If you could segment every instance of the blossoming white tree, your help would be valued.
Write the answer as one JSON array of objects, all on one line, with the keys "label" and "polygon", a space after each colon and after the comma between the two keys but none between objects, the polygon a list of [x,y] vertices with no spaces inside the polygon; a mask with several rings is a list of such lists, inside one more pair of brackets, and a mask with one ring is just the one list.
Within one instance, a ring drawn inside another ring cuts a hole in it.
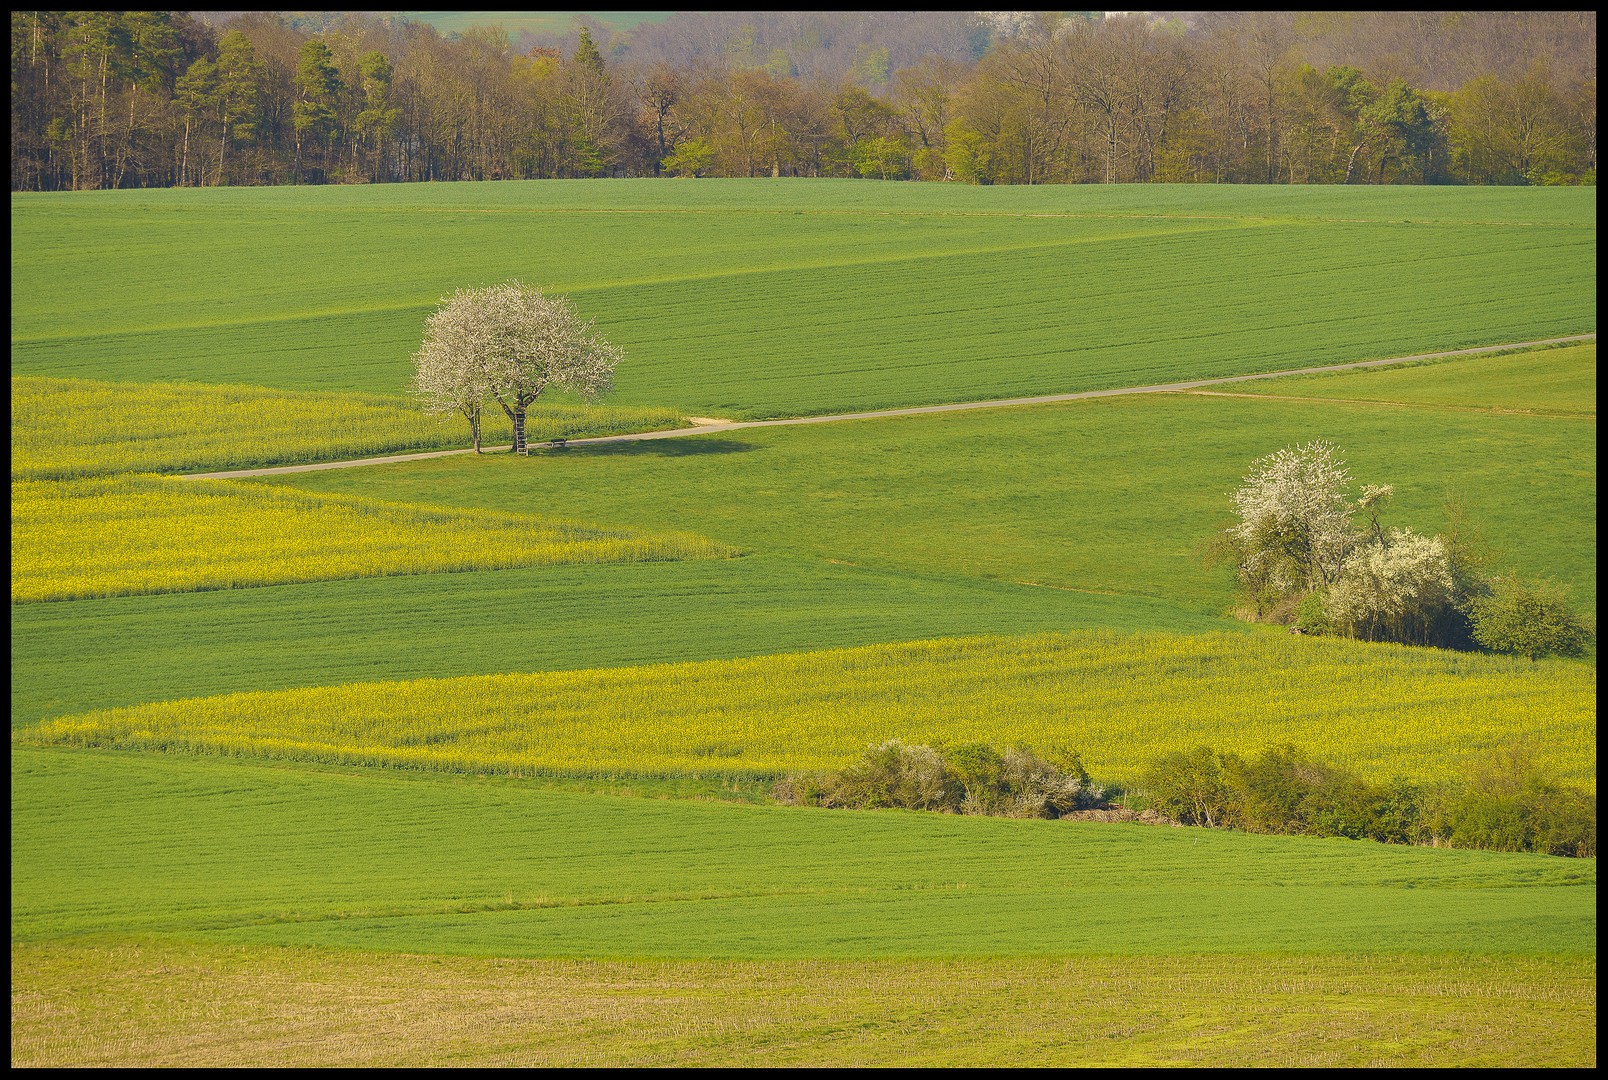
[{"label": "blossoming white tree", "polygon": [[461,413],[470,423],[477,452],[480,448],[480,412],[488,398],[495,399],[514,425],[514,452],[525,451],[525,412],[549,386],[563,387],[591,402],[611,388],[613,370],[624,354],[599,335],[591,333],[594,320],[581,322],[567,297],[546,295],[538,288],[515,281],[477,289],[458,289],[426,322],[424,340],[416,356],[412,391],[423,399],[427,413]]},{"label": "blossoming white tree", "polygon": [[1350,636],[1374,640],[1383,639],[1426,644],[1434,619],[1455,601],[1455,583],[1449,566],[1445,542],[1439,537],[1427,538],[1403,529],[1390,529],[1388,534],[1352,550],[1343,563],[1341,575],[1324,596],[1324,611],[1333,622],[1346,628]]},{"label": "blossoming white tree", "polygon": [[[1301,447],[1287,448],[1254,462],[1241,487],[1228,496],[1240,520],[1219,534],[1213,553],[1233,552],[1241,582],[1256,605],[1256,618],[1293,619],[1297,628],[1310,632],[1337,631],[1351,637],[1429,645],[1468,647],[1470,601],[1488,590],[1475,576],[1488,557],[1459,497],[1447,496],[1448,535],[1427,538],[1406,529],[1383,527],[1381,515],[1395,493],[1390,485],[1362,485],[1360,497],[1351,502],[1344,491],[1351,478],[1333,445],[1320,440]],[[1352,527],[1352,514],[1359,512],[1366,518],[1362,529]]]},{"label": "blossoming white tree", "polygon": [[466,358],[473,346],[462,326],[444,320],[433,327],[434,335],[427,334],[425,345],[414,357],[415,373],[410,383],[410,391],[422,399],[424,411],[429,414],[461,413],[470,425],[475,452],[481,453],[481,422],[483,406],[491,394],[485,371],[479,365],[468,362]]},{"label": "blossoming white tree", "polygon": [[1236,551],[1241,578],[1254,596],[1282,596],[1326,587],[1338,579],[1353,538],[1350,517],[1353,508],[1344,493],[1351,476],[1331,443],[1320,440],[1298,448],[1287,448],[1254,462],[1241,487],[1228,496],[1241,520],[1226,532]]}]

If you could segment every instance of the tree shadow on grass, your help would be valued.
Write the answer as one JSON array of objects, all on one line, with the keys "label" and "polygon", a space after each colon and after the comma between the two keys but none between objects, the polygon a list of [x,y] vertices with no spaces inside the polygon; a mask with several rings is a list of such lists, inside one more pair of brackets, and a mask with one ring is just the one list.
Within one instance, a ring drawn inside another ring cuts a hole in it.
[{"label": "tree shadow on grass", "polygon": [[682,437],[583,445],[572,445],[562,448],[532,447],[533,451],[540,449],[541,453],[560,454],[584,454],[598,456],[688,456],[741,453],[759,450],[759,446],[736,439],[704,437]]}]

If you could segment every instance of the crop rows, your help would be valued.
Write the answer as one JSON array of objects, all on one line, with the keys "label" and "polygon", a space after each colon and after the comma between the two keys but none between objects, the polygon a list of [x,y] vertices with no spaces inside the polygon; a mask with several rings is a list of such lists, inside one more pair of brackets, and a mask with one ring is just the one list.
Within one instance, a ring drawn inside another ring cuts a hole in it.
[{"label": "crop rows", "polygon": [[1404,221],[1468,223],[1511,222],[1596,226],[1596,204],[1590,188],[1473,186],[1467,187],[1181,184],[994,186],[879,183],[856,180],[791,178],[775,182],[707,177],[695,183],[646,179],[600,184],[570,181],[445,182],[364,186],[126,189],[83,195],[13,193],[13,214],[80,212],[110,216],[120,211],[164,211],[182,219],[182,210],[259,216],[265,213],[359,211],[377,214],[424,210],[529,214],[563,212],[684,213],[754,216],[805,213],[864,216],[899,215],[941,219],[951,215],[998,217],[1066,215],[1208,218]]},{"label": "crop rows", "polygon": [[[1099,217],[1111,199],[1081,194],[1003,198],[1048,216],[900,215],[910,196],[896,185],[752,187],[732,210],[713,210],[697,185],[660,185],[627,182],[621,192],[664,213],[606,213],[618,194],[517,184],[490,197],[500,212],[485,213],[487,197],[442,184],[421,192],[286,195],[249,193],[230,205],[203,193],[71,202],[57,197],[13,200],[14,266],[33,283],[13,300],[13,366],[26,373],[160,381],[202,368],[210,380],[397,393],[426,313],[453,287],[517,276],[568,295],[628,357],[616,379],[619,402],[748,415],[821,412],[1074,390],[1269,370],[1592,330],[1595,244],[1588,195],[1504,197],[1485,224],[1421,222],[1457,218],[1455,201],[1434,194],[1265,200],[1259,215],[1243,196],[1223,215],[1142,217],[1144,199]],[[1283,217],[1278,207],[1314,204],[1328,221]],[[161,257],[174,269],[156,281],[130,271]],[[938,195],[925,205],[971,206],[977,198]],[[262,267],[296,263],[298,270],[263,281]],[[318,268],[301,269],[297,253],[318,248]]]},{"label": "crop rows", "polygon": [[433,508],[346,496],[314,495],[229,481],[187,481],[148,475],[61,481],[13,481],[11,591],[13,603],[235,588],[346,578],[467,571],[592,562],[628,562],[725,557],[732,550],[689,534],[602,527],[559,519]]},{"label": "crop rows", "polygon": [[[1427,228],[1406,236],[1379,236],[1379,229],[1333,225],[1147,232],[1088,241],[1066,238],[956,255],[921,253],[881,262],[748,273],[720,283],[721,304],[741,317],[708,321],[708,280],[618,286],[588,291],[587,301],[612,319],[614,338],[638,359],[639,370],[621,378],[622,400],[661,400],[748,416],[844,411],[922,403],[1072,392],[1275,370],[1414,352],[1434,341],[1447,347],[1523,339],[1549,325],[1576,325],[1575,316],[1556,305],[1571,290],[1543,268],[1584,259],[1592,244],[1519,230],[1489,241],[1504,254],[1500,262],[1453,228]],[[1493,281],[1491,294],[1469,291],[1471,280]],[[681,363],[684,354],[700,357],[696,369]],[[1591,303],[1575,293],[1576,308]]]},{"label": "crop rows", "polygon": [[1595,784],[1595,687],[1590,668],[1348,642],[1218,634],[1190,637],[1097,633],[941,640],[738,660],[559,673],[481,676],[248,693],[114,709],[45,722],[22,737],[44,743],[214,753],[454,771],[586,775],[766,775],[839,766],[868,744],[895,737],[918,743],[970,742],[1077,748],[1100,780],[1134,780],[1152,755],[1202,744],[1246,754],[1286,740],[1375,778],[1447,779],[1482,750],[1520,737],[1535,741],[1538,760],[1562,779]]},{"label": "crop rows", "polygon": [[[298,464],[467,445],[469,428],[461,417],[428,417],[411,400],[367,394],[283,391],[264,387],[113,383],[76,379],[12,377],[12,477],[23,479],[64,479],[136,472],[187,472]],[[674,409],[537,405],[527,413],[527,436],[531,441],[678,427],[684,422]],[[483,441],[486,446],[511,441],[511,427],[501,410],[493,406],[483,419]]]}]

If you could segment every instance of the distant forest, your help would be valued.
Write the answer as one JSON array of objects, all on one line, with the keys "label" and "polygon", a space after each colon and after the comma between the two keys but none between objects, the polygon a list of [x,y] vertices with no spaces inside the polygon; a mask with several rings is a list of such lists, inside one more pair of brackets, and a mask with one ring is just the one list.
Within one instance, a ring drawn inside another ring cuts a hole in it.
[{"label": "distant forest", "polygon": [[1144,13],[683,13],[621,33],[580,15],[568,35],[508,35],[498,26],[443,36],[431,26],[380,13],[12,12],[12,190],[645,176],[824,176],[1003,184],[1169,182],[1383,184],[1594,184],[1596,167],[1596,18],[1594,12]]}]

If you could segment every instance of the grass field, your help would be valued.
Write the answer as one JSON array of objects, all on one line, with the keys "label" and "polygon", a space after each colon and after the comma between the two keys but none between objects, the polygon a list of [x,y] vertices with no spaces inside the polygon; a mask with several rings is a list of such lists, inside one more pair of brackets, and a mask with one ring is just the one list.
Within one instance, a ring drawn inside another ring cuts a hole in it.
[{"label": "grass field", "polygon": [[1201,193],[1198,187],[1117,194],[1075,186],[990,192],[853,181],[765,183],[641,181],[378,186],[352,191],[116,192],[12,197],[13,285],[12,359],[14,373],[111,380],[245,382],[289,388],[399,393],[426,314],[454,287],[516,276],[568,294],[629,357],[618,371],[616,401],[707,415],[801,414],[1058,392],[1262,371],[1589,331],[1595,327],[1595,212],[1589,191],[1469,192],[1328,189],[1263,195]]},{"label": "grass field", "polygon": [[734,557],[738,552],[695,536],[601,526],[560,518],[445,509],[351,497],[315,495],[223,480],[190,481],[154,476],[125,476],[67,481],[13,481],[11,599],[16,603],[254,587],[345,578],[491,570],[530,566]]},{"label": "grass field", "polygon": [[136,939],[104,944],[12,945],[12,1065],[384,1066],[457,1065],[620,1066],[916,1065],[963,1066],[1125,1065],[1270,1066],[1595,1066],[1595,958],[1246,955],[1041,959],[718,962],[477,959]]},{"label": "grass field", "polygon": [[479,573],[376,578],[227,591],[13,606],[11,614],[11,713],[13,726],[86,710],[187,697],[373,680],[588,668],[737,657],[958,635],[1107,628],[1195,633],[1248,628],[1176,603],[832,564],[810,559],[756,555],[737,560],[554,567]]},{"label": "grass field", "polygon": [[619,212],[653,212],[673,208],[706,213],[755,215],[785,213],[1011,217],[1020,215],[1150,217],[1208,220],[1226,219],[1595,227],[1598,208],[1586,189],[1563,187],[1455,187],[1197,184],[981,186],[789,178],[780,180],[713,179],[684,182],[673,180],[567,180],[394,184],[359,187],[132,189],[99,192],[13,193],[13,207],[35,201],[110,199],[118,205],[172,209],[176,206],[247,209],[301,207],[347,209],[521,211],[592,210]]},{"label": "grass field", "polygon": [[1514,353],[1465,357],[1331,374],[1284,377],[1274,381],[1222,387],[1221,392],[1377,401],[1415,405],[1523,412],[1570,417],[1596,416],[1597,348],[1596,343]]},{"label": "grass field", "polygon": [[[426,417],[412,398],[351,393],[311,393],[247,386],[171,385],[12,377],[11,477],[23,479],[69,479],[129,472],[193,472],[297,464],[472,445],[467,422],[456,416]],[[531,442],[687,426],[674,410],[613,407],[537,406],[527,412],[527,439]],[[496,407],[482,417],[483,445],[509,444],[513,427]]]},{"label": "grass field", "polygon": [[896,738],[913,744],[972,743],[1077,748],[1097,780],[1135,785],[1151,757],[1204,744],[1250,756],[1269,745],[1290,742],[1371,777],[1445,781],[1459,777],[1476,756],[1515,740],[1533,741],[1539,764],[1560,779],[1595,788],[1595,675],[1587,666],[1335,641],[1224,635],[1186,637],[1090,633],[1034,637],[954,639],[729,661],[564,673],[373,683],[179,701],[63,718],[18,733],[20,738],[44,744],[174,751],[449,771],[591,776],[770,776],[843,767],[865,747]]},{"label": "grass field", "polygon": [[[1148,395],[1050,405],[736,431],[650,442],[572,448],[529,458],[458,458],[272,478],[276,485],[402,501],[438,501],[467,508],[563,508],[580,517],[692,532],[751,551],[777,551],[856,563],[1169,599],[1225,612],[1231,605],[1232,575],[1202,568],[1197,545],[1229,520],[1228,496],[1254,460],[1288,445],[1325,437],[1343,449],[1358,482],[1394,484],[1397,494],[1386,521],[1432,534],[1443,526],[1440,504],[1448,481],[1456,482],[1515,572],[1557,577],[1587,609],[1596,602],[1595,422],[1588,420],[1376,405],[1182,395]],[[1383,376],[1366,373],[1331,377],[1329,397]],[[1460,383],[1460,361],[1422,369],[1449,387]],[[1245,392],[1278,394],[1280,380],[1268,380]]]},{"label": "grass field", "polygon": [[377,770],[321,770],[155,755],[31,748],[12,745],[12,941],[29,943],[97,934],[153,933],[243,944],[295,944],[466,955],[767,959],[1257,952],[1595,955],[1595,861],[1167,828],[961,817],[897,811],[854,812],[612,797],[533,789],[518,781],[436,778]]}]

